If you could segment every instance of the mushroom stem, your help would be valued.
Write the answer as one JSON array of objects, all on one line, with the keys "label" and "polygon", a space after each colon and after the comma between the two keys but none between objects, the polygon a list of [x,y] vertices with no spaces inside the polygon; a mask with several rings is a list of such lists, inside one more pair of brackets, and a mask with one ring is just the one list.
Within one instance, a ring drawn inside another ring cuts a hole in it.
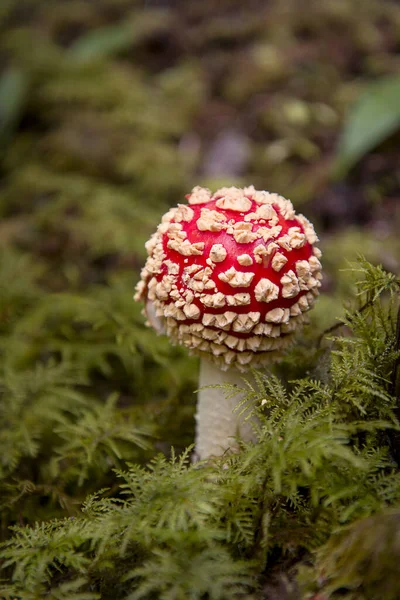
[{"label": "mushroom stem", "polygon": [[[212,362],[202,358],[200,366],[199,387],[196,420],[196,459],[201,460],[214,456],[220,456],[227,450],[237,450],[238,446],[236,438],[240,438],[245,441],[255,441],[255,436],[250,421],[245,420],[246,416],[235,410],[244,394],[238,394],[230,398],[226,398],[227,392],[223,387],[210,388],[205,386],[229,384],[233,384],[243,389],[243,375],[235,368],[231,368],[225,371],[221,370]],[[251,378],[251,374],[247,373],[246,378]]]}]

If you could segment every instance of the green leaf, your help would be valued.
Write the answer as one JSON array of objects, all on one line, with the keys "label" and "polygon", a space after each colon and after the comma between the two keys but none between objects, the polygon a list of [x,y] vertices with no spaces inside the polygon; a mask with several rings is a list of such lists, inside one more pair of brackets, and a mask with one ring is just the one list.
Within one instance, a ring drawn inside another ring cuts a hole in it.
[{"label": "green leaf", "polygon": [[116,26],[108,26],[96,29],[80,37],[71,47],[68,52],[68,56],[74,61],[81,63],[113,56],[126,49],[132,44],[132,28],[125,25],[118,25]]},{"label": "green leaf", "polygon": [[21,116],[28,94],[28,79],[24,71],[16,67],[11,67],[2,74],[0,81],[0,145],[6,142],[13,130],[16,126]]},{"label": "green leaf", "polygon": [[364,90],[349,116],[340,140],[334,165],[334,172],[336,176],[342,177],[367,153],[387,138],[400,127],[400,76],[396,75],[383,78],[368,85]]}]

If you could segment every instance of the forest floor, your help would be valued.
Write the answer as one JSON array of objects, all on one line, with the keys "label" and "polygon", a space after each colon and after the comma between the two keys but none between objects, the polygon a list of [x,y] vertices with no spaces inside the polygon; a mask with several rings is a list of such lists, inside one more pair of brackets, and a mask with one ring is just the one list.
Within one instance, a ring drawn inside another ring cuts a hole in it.
[{"label": "forest floor", "polygon": [[[355,102],[371,82],[400,73],[400,3],[388,0],[184,0],[96,0],[2,0],[0,10],[0,393],[0,508],[0,539],[9,539],[9,525],[28,525],[55,517],[76,518],[87,495],[108,487],[110,496],[119,488],[116,471],[132,461],[145,466],[158,450],[169,456],[172,445],[179,453],[193,441],[197,361],[144,327],[140,307],[131,300],[145,257],[144,245],[166,210],[181,201],[196,184],[211,188],[252,185],[284,195],[313,222],[322,243],[324,276],[321,298],[311,318],[312,330],[321,333],[343,315],[343,305],[354,292],[354,276],[344,269],[360,255],[394,273],[400,272],[400,132],[394,130],[341,174],[335,171],[338,147]],[[300,371],[291,365],[290,376],[297,377]]]}]

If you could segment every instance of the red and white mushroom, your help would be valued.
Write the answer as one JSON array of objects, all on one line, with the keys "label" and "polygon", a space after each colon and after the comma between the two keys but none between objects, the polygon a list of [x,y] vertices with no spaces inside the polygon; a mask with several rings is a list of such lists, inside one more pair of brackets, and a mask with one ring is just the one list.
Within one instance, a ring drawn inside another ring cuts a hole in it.
[{"label": "red and white mushroom", "polygon": [[[278,358],[292,341],[295,333],[304,322],[304,313],[313,306],[320,284],[321,276],[320,250],[314,245],[318,240],[312,225],[303,215],[296,215],[291,202],[274,193],[257,191],[251,186],[243,189],[223,188],[212,194],[208,189],[197,187],[187,196],[188,204],[181,204],[165,213],[156,232],[146,244],[148,259],[142,271],[135,299],[145,301],[145,312],[151,325],[159,332],[165,332],[174,343],[179,343],[201,357],[200,387],[227,382],[241,384],[240,372]],[[251,426],[232,412],[239,399],[227,400],[222,389],[200,389],[197,416],[196,453],[200,459],[221,454],[234,446],[236,436],[251,439]]]}]

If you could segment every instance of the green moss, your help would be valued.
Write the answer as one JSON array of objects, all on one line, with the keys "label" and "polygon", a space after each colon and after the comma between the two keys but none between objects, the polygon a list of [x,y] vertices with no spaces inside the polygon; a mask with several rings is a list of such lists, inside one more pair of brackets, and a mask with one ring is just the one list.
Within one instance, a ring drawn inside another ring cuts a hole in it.
[{"label": "green moss", "polygon": [[[396,327],[399,281],[393,274],[399,270],[398,218],[394,205],[399,183],[393,174],[397,156],[391,144],[381,146],[336,188],[330,178],[331,161],[342,121],[366,77],[396,72],[395,42],[400,20],[396,2],[342,0],[317,4],[310,0],[303,12],[293,0],[245,6],[236,0],[162,6],[131,0],[102,0],[98,3],[3,0],[0,7],[0,60],[5,69],[0,81],[7,103],[0,102],[2,121],[0,207],[0,520],[2,578],[0,596],[14,600],[122,598],[264,599],[276,573],[286,572],[294,598],[318,593],[357,600],[391,600],[398,595],[391,562],[397,551],[390,532],[397,526],[396,504],[399,493],[396,381],[393,373],[398,354]],[[250,185],[286,194],[313,220],[323,243],[324,292],[298,342],[280,363],[260,373],[242,408],[259,415],[258,443],[212,464],[191,465],[189,445],[193,443],[198,361],[144,326],[141,307],[131,299],[145,256],[144,244],[167,208],[177,203],[195,185]],[[205,158],[218,134],[238,129],[250,152],[245,171],[209,175]],[[323,212],[327,193],[344,200],[345,221]],[[347,264],[362,253],[381,269],[360,261],[356,277]],[[360,224],[353,198],[362,199],[364,221]],[[296,572],[303,573],[297,592]]]}]

